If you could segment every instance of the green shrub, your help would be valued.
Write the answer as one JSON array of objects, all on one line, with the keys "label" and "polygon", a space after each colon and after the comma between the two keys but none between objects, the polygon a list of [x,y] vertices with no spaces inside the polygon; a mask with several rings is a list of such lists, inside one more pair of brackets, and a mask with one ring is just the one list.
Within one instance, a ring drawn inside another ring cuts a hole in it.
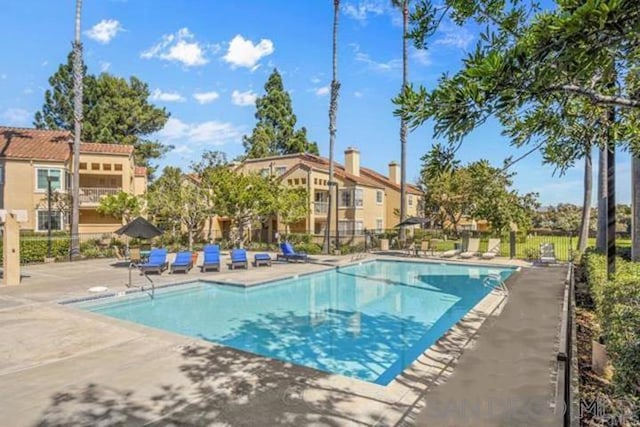
[{"label": "green shrub", "polygon": [[614,381],[617,387],[623,392],[639,394],[640,386],[640,264],[629,262],[619,258],[616,261],[616,274],[612,280],[607,280],[606,265],[606,256],[593,252],[588,252],[582,257],[588,286],[596,307],[596,314],[602,330],[602,337],[605,342],[615,370]]},{"label": "green shrub", "polygon": [[295,248],[296,252],[304,252],[310,255],[315,255],[319,254],[323,251],[322,250],[321,246],[315,243],[310,242],[308,243],[303,243],[295,244],[294,248]]},{"label": "green shrub", "polygon": [[292,233],[286,236],[285,235],[285,240],[295,245],[302,244],[307,244],[312,243],[313,237],[311,234],[297,233]]}]

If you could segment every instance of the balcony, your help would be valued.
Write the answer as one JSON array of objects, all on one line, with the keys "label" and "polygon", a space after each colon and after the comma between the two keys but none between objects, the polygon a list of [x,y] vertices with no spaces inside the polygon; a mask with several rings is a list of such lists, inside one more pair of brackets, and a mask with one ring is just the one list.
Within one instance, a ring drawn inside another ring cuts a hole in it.
[{"label": "balcony", "polygon": [[329,205],[328,202],[314,202],[314,214],[327,214]]},{"label": "balcony", "polygon": [[92,205],[97,206],[100,202],[101,198],[108,195],[115,195],[119,193],[123,189],[116,187],[80,187],[80,197],[79,195],[80,204],[85,206]]}]

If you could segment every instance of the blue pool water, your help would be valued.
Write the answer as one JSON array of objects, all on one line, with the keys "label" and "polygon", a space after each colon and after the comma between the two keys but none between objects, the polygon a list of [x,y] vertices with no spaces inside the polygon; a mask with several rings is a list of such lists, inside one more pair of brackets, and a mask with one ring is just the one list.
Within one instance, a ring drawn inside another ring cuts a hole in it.
[{"label": "blue pool water", "polygon": [[81,303],[81,307],[97,313],[215,342],[223,345],[327,372],[340,374],[379,384],[386,385],[457,322],[490,291],[481,282],[488,273],[498,273],[505,279],[515,270],[511,269],[459,265],[384,261],[375,261],[262,285],[246,289],[227,285],[199,282],[158,291],[153,300],[143,293],[133,298],[109,298],[99,302]]}]

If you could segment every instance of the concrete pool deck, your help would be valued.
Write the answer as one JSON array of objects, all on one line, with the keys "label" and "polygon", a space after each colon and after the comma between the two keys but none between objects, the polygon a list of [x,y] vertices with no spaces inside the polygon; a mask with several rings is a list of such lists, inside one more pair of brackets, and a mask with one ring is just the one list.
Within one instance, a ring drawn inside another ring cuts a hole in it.
[{"label": "concrete pool deck", "polygon": [[[104,285],[115,291],[127,289],[128,269],[111,266],[113,259],[24,268],[24,285],[0,289],[0,408],[0,425],[212,425],[396,425],[400,424],[445,425],[438,422],[429,424],[430,398],[460,379],[473,382],[477,378],[479,388],[493,377],[479,374],[502,369],[498,364],[479,364],[473,355],[487,346],[487,357],[512,359],[508,369],[517,369],[518,354],[496,347],[492,356],[490,348],[496,325],[500,325],[510,332],[509,339],[541,329],[538,339],[528,343],[525,349],[528,370],[517,372],[519,384],[543,381],[550,385],[556,344],[554,338],[561,313],[565,268],[525,268],[512,282],[508,302],[498,296],[483,301],[389,386],[381,386],[268,359],[206,342],[98,315],[58,304],[62,300],[89,295],[87,287]],[[316,256],[317,264],[276,264],[271,268],[265,268],[204,274],[193,272],[185,276],[163,275],[153,280],[161,284],[200,278],[246,284],[317,271],[357,260],[351,257]],[[527,399],[540,391],[525,388],[514,391],[516,397]],[[539,304],[546,304],[549,321],[539,323]],[[553,387],[547,388],[549,402],[553,399]],[[144,278],[134,275],[135,283],[144,284]],[[518,315],[502,320],[510,310]],[[494,260],[495,265],[505,264],[507,260]],[[528,304],[532,297],[537,304]]]}]

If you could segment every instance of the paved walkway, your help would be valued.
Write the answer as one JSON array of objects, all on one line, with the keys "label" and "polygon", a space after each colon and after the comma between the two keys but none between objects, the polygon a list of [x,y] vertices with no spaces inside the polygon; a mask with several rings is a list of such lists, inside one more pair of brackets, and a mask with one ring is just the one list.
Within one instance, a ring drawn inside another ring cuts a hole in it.
[{"label": "paved walkway", "polygon": [[[460,393],[505,386],[524,396],[543,396],[545,401],[551,398],[552,343],[555,339],[564,269],[527,269],[515,280],[508,302],[500,316],[491,306],[475,309],[394,382],[384,387],[264,358],[191,338],[106,317],[57,304],[61,300],[89,295],[87,289],[92,286],[108,286],[111,291],[124,290],[129,270],[113,265],[112,259],[77,263],[27,267],[23,285],[0,290],[0,425],[22,426],[113,425],[239,425],[246,426],[285,425],[297,426],[390,425],[405,424],[447,425],[431,411],[436,404]],[[271,268],[203,274],[193,271],[185,277],[164,274],[156,279],[159,284],[204,278],[250,285],[259,281],[316,271],[352,261],[352,257],[319,257],[316,264],[276,264]],[[497,378],[487,374],[501,363],[512,376],[520,366],[519,376]],[[508,344],[522,334],[538,338],[523,344]],[[144,278],[134,275],[134,283],[144,283]],[[472,368],[483,365],[484,373]],[[426,411],[414,417],[427,403]],[[540,382],[546,382],[547,388],[536,386]],[[485,347],[488,354],[476,353]],[[464,348],[471,341],[474,348]],[[500,417],[499,422],[513,420]]]},{"label": "paved walkway", "polygon": [[457,427],[472,426],[477,427],[561,425],[551,406],[555,396],[555,376],[551,375],[554,368],[558,334],[561,317],[564,288],[562,281],[566,272],[566,268],[533,268],[524,271],[511,288],[509,300],[500,316],[491,318],[483,324],[474,347],[465,351],[447,382],[429,392],[426,399],[427,407],[418,417],[416,424],[422,426],[453,426]]}]

